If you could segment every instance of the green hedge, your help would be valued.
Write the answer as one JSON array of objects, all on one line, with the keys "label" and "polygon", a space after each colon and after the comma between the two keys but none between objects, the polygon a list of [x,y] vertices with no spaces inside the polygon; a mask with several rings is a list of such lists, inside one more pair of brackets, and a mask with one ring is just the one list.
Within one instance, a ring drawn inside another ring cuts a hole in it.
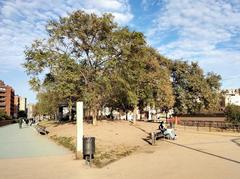
[{"label": "green hedge", "polygon": [[228,121],[232,123],[240,123],[240,106],[232,105],[228,105],[225,110],[225,113],[227,120]]}]

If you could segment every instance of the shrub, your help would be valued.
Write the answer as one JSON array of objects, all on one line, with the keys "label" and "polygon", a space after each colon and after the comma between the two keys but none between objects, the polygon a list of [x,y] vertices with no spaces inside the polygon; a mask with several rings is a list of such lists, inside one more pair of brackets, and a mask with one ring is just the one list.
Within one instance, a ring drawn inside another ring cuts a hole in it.
[{"label": "shrub", "polygon": [[232,105],[228,105],[225,110],[225,113],[227,120],[228,121],[232,123],[240,123],[240,106]]},{"label": "shrub", "polygon": [[21,110],[21,111],[18,112],[18,117],[20,118],[21,117],[26,118],[27,117],[27,113],[26,112]]},{"label": "shrub", "polygon": [[2,110],[1,110],[0,111],[0,121],[3,120],[7,120],[11,118],[6,114],[6,112]]}]

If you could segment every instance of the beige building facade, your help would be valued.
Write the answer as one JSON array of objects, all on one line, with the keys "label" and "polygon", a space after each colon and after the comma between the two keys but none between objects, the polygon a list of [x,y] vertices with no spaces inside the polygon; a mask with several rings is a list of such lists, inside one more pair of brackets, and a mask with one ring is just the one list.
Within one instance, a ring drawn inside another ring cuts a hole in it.
[{"label": "beige building facade", "polygon": [[19,111],[22,111],[27,112],[27,98],[24,97],[20,97],[19,102]]}]

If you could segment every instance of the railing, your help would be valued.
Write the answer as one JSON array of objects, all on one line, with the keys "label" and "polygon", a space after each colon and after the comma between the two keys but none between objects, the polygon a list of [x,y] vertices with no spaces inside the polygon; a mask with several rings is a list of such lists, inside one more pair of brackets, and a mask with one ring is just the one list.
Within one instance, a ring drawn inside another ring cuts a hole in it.
[{"label": "railing", "polygon": [[212,131],[213,129],[217,129],[223,132],[223,131],[230,130],[236,132],[240,132],[240,124],[235,124],[229,123],[222,121],[200,121],[186,120],[182,120],[177,124],[184,126],[184,129],[186,129],[186,126],[196,127],[196,131],[197,130],[199,131],[201,128],[202,127],[208,128],[209,131]]}]

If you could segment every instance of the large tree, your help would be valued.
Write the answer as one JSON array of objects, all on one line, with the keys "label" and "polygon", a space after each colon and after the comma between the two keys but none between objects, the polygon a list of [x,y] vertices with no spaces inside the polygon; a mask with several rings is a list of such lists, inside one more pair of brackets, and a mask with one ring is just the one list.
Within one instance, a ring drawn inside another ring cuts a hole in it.
[{"label": "large tree", "polygon": [[67,101],[70,109],[76,100],[83,100],[95,119],[98,110],[105,106],[126,111],[135,109],[141,100],[146,105],[151,102],[157,103],[160,107],[167,106],[170,108],[173,100],[168,69],[161,64],[160,55],[154,50],[148,47],[142,33],[131,31],[127,28],[120,27],[113,22],[113,17],[109,14],[98,16],[94,14],[88,14],[82,11],[77,11],[67,16],[56,21],[52,21],[47,25],[48,39],[44,40],[37,40],[25,51],[26,59],[24,66],[31,79],[30,83],[33,88],[39,92],[50,92],[59,96],[59,101]]},{"label": "large tree", "polygon": [[98,111],[105,107],[109,107],[112,109],[122,110],[126,112],[134,110],[138,108],[142,109],[147,106],[152,106],[167,111],[174,105],[175,113],[194,113],[205,110],[214,110],[217,108],[220,76],[213,73],[204,75],[203,70],[195,63],[188,64],[187,62],[176,61],[172,61],[163,57],[154,49],[148,46],[142,33],[130,30],[126,27],[121,27],[114,23],[112,14],[103,14],[101,17],[94,14],[88,14],[82,11],[76,11],[68,16],[55,21],[50,21],[47,26],[48,38],[34,41],[31,47],[28,47],[25,52],[26,58],[24,65],[27,73],[30,77],[30,83],[33,89],[39,92],[39,105],[49,101],[49,113],[53,113],[59,103],[67,103],[70,110],[70,119],[73,104],[78,100],[84,101],[86,107],[91,113],[95,122]]},{"label": "large tree", "polygon": [[221,77],[213,73],[209,73],[205,76],[202,70],[197,63],[193,62],[189,64],[188,62],[184,61],[174,61],[172,65],[172,75],[174,92],[175,98],[174,111],[177,113],[198,113],[204,111],[216,111],[218,107],[219,101],[220,85],[220,81]]},{"label": "large tree", "polygon": [[[107,14],[99,17],[94,14],[87,14],[82,11],[76,11],[68,17],[60,18],[59,21],[51,21],[47,27],[49,38],[46,40],[39,40],[34,42],[31,47],[26,50],[26,63],[24,64],[28,74],[31,75],[31,79],[30,83],[35,89],[40,90],[35,87],[45,87],[50,88],[62,96],[63,100],[67,100],[71,112],[72,104],[79,98],[94,109],[96,108],[99,103],[101,96],[99,95],[100,91],[98,83],[102,70],[105,65],[116,53],[113,51],[111,39],[113,30],[116,28],[116,24],[112,20],[112,16]],[[43,73],[47,71],[49,73],[41,83],[40,79]],[[45,80],[48,80],[48,86],[44,85]],[[51,77],[49,82],[47,77]]]}]

